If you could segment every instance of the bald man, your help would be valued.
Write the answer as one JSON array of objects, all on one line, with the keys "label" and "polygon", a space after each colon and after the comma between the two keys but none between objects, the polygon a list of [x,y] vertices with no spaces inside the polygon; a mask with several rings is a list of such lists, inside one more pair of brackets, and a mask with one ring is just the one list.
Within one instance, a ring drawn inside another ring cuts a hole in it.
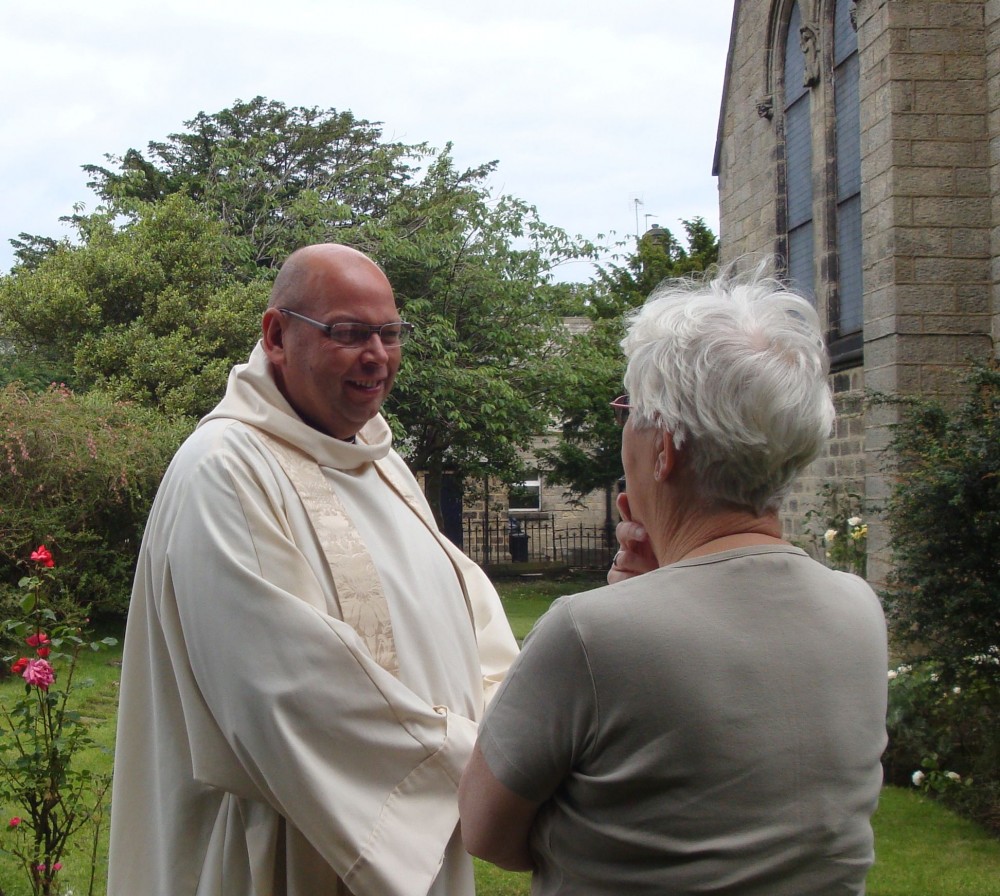
[{"label": "bald man", "polygon": [[352,248],[329,244],[306,247],[290,256],[277,277],[262,322],[262,337],[247,363],[232,370],[225,396],[178,451],[157,494],[140,553],[125,638],[112,811],[109,896],[473,896],[472,869],[457,832],[457,788],[486,700],[518,651],[496,594],[485,575],[441,535],[417,484],[391,446],[390,430],[379,412],[398,371],[411,326],[400,320],[390,283],[375,263]]}]

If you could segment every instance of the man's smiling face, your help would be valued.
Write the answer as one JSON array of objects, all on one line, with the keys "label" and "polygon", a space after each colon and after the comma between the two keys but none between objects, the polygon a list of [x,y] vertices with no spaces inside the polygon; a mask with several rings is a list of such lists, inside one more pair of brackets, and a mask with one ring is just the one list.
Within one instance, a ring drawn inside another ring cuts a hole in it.
[{"label": "man's smiling face", "polygon": [[[385,347],[377,334],[372,334],[362,346],[343,346],[331,340],[320,328],[270,307],[264,316],[265,344],[279,389],[301,418],[312,427],[338,439],[350,439],[377,413],[392,387],[402,358],[400,345]],[[308,256],[305,273],[298,286],[301,296],[283,306],[326,324],[354,322],[376,325],[400,320],[391,287],[381,270],[365,256],[343,247],[324,247]]]}]

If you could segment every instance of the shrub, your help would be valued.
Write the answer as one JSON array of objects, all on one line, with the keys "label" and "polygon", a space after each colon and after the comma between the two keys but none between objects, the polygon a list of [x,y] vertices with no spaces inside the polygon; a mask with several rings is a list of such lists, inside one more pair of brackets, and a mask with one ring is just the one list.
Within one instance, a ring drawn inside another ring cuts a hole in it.
[{"label": "shrub", "polygon": [[162,473],[191,423],[169,420],[158,412],[107,399],[99,394],[76,395],[64,386],[53,386],[43,393],[31,393],[15,383],[0,389],[0,416],[5,422],[0,438],[0,593],[0,602],[9,604],[12,591],[19,578],[18,563],[40,535],[56,556],[73,555],[73,565],[57,564],[58,586],[69,593],[85,595],[94,612],[124,612],[143,527]]},{"label": "shrub", "polygon": [[[991,687],[992,677],[965,674],[974,683],[968,688],[944,684],[939,663],[932,660],[918,660],[890,670],[888,718],[889,744],[883,759],[887,783],[899,786],[914,786],[929,795],[939,798],[1000,834],[1000,737],[997,730],[997,694]],[[1000,654],[970,658],[970,664],[977,669],[1000,664]]]},{"label": "shrub", "polygon": [[[945,788],[945,796],[976,816],[1000,826],[1000,550],[1000,364],[993,362],[973,365],[967,378],[968,393],[962,405],[950,411],[937,402],[920,399],[879,399],[902,407],[890,446],[896,474],[886,509],[894,563],[882,598],[896,649],[914,660],[914,677],[905,685],[894,681],[896,706],[890,716],[895,755],[908,755],[908,761],[931,762],[930,771],[946,768],[974,779],[973,788],[962,788],[960,798]],[[961,699],[941,701],[944,693]],[[952,770],[950,763],[966,765]]]},{"label": "shrub", "polygon": [[867,545],[868,527],[864,514],[864,501],[861,496],[838,483],[827,482],[822,486],[820,494],[822,502],[820,507],[805,513],[806,530],[812,542],[813,553],[831,568],[849,572],[865,578],[867,565]]}]

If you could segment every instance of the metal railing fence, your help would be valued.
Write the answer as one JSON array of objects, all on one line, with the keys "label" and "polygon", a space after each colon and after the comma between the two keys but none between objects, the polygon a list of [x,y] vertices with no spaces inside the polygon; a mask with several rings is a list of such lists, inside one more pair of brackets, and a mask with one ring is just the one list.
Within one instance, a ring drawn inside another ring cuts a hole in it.
[{"label": "metal railing fence", "polygon": [[526,518],[495,516],[486,521],[467,518],[463,522],[463,551],[476,562],[485,565],[502,563],[535,562],[549,562],[577,567],[603,567],[609,565],[617,547],[613,533],[603,527],[566,524],[558,525],[553,518]]}]

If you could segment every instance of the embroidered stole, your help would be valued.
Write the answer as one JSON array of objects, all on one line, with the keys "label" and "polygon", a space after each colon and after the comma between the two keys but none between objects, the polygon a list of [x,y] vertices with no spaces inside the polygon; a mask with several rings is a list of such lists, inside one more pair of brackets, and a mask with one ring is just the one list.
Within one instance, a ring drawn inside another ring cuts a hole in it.
[{"label": "embroidered stole", "polygon": [[[341,619],[355,630],[365,643],[376,663],[398,678],[399,666],[388,604],[382,583],[370,554],[337,494],[314,459],[297,447],[255,427],[257,433],[267,446],[291,482],[304,506],[317,536],[333,580]],[[380,477],[407,505],[441,545],[454,568],[472,621],[471,603],[464,578],[452,555],[453,546],[446,542],[436,526],[429,523],[421,506],[407,488],[392,476],[387,468],[376,460],[375,467]]]}]

